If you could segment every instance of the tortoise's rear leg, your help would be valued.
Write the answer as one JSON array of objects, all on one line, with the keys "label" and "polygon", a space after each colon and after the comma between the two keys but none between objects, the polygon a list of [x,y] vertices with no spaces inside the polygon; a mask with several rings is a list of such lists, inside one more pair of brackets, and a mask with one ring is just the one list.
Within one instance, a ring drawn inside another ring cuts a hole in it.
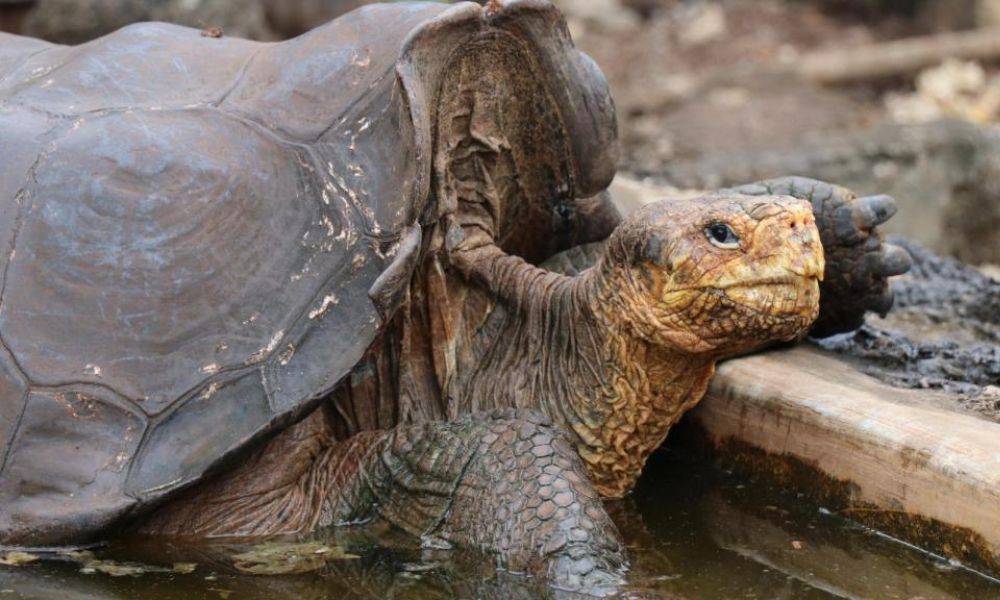
[{"label": "tortoise's rear leg", "polygon": [[382,519],[431,543],[476,548],[496,556],[498,568],[545,577],[559,587],[591,589],[619,584],[626,564],[622,539],[589,481],[579,458],[561,432],[535,412],[507,410],[469,416],[455,421],[400,426],[392,430],[362,432],[342,442],[333,440],[319,412],[285,432],[235,470],[185,495],[155,514],[142,526],[142,533],[181,536],[253,536],[304,532],[323,527]]}]

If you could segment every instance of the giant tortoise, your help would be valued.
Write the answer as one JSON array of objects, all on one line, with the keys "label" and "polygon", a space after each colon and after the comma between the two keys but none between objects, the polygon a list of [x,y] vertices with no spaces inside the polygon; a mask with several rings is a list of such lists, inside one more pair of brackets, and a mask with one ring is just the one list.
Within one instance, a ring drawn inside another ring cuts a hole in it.
[{"label": "giant tortoise", "polygon": [[197,30],[162,24],[138,24],[81,46],[65,47],[13,36],[0,37],[0,247],[5,248],[0,290],[0,544],[45,545],[86,542],[130,528],[148,536],[269,536],[379,518],[436,543],[481,548],[506,569],[539,574],[572,588],[616,581],[626,565],[622,542],[600,499],[627,493],[675,420],[702,397],[717,360],[807,333],[829,333],[857,326],[866,309],[886,311],[891,303],[885,277],[907,269],[906,253],[882,243],[876,227],[895,210],[887,197],[861,198],[830,185],[792,177],[687,200],[663,200],[622,221],[606,194],[617,158],[615,114],[605,81],[595,64],[573,47],[561,14],[543,0],[505,2],[370,5],[289,42],[266,44],[203,35]]}]

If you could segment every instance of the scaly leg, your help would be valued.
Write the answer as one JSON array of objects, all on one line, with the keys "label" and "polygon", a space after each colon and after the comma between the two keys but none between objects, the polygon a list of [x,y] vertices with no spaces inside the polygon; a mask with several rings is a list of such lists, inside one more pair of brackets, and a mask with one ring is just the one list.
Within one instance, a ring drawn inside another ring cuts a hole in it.
[{"label": "scaly leg", "polygon": [[277,437],[249,460],[218,479],[198,487],[153,515],[141,528],[145,534],[204,537],[269,535],[305,532],[324,527],[382,519],[431,543],[476,548],[496,556],[498,568],[545,577],[555,586],[576,589],[597,589],[618,584],[626,565],[622,540],[587,477],[582,463],[560,430],[533,411],[502,410],[465,417],[455,421],[405,425],[389,430],[362,432],[344,441],[333,440],[320,411]]}]

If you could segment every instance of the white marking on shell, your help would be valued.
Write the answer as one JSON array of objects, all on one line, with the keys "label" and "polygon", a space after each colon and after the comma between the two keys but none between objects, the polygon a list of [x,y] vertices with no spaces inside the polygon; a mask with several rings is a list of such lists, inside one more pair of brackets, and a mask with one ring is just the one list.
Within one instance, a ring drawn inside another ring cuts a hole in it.
[{"label": "white marking on shell", "polygon": [[117,472],[120,472],[127,462],[130,456],[127,448],[134,437],[135,429],[134,425],[129,425],[126,429],[119,451],[113,458],[113,462],[112,469]]},{"label": "white marking on shell", "polygon": [[244,364],[250,364],[258,362],[275,350],[279,344],[284,334],[284,330],[278,330],[272,337],[266,346],[261,348],[248,357]]},{"label": "white marking on shell", "polygon": [[147,494],[153,492],[159,491],[173,486],[181,482],[183,478],[177,478],[173,480],[163,484],[146,489],[143,493]]},{"label": "white marking on shell", "polygon": [[374,211],[371,207],[368,202],[362,202],[355,191],[348,186],[346,180],[342,177],[331,172],[331,176],[335,179],[339,186],[345,191],[355,207],[364,214],[371,223],[372,232],[377,235],[381,233],[381,229],[378,225]]},{"label": "white marking on shell", "polygon": [[371,59],[371,54],[370,50],[366,49],[365,52],[364,57],[360,56],[358,51],[355,51],[352,57],[352,64],[359,67],[363,68],[369,66]]},{"label": "white marking on shell", "polygon": [[374,246],[374,250],[376,254],[379,258],[385,260],[394,257],[398,251],[400,246],[400,241],[397,241],[389,247],[387,251],[383,253],[377,245]]},{"label": "white marking on shell", "polygon": [[301,167],[310,172],[315,172],[315,170],[310,162],[304,159],[301,153],[296,153],[296,157]]},{"label": "white marking on shell", "polygon": [[332,237],[336,234],[336,229],[334,224],[332,220],[327,215],[323,215],[322,219],[322,223],[326,228],[328,237]]},{"label": "white marking on shell", "polygon": [[325,314],[330,306],[338,304],[340,300],[332,293],[325,296],[320,307],[311,311],[308,315],[309,319],[315,319]]},{"label": "white marking on shell", "polygon": [[[39,67],[31,71],[31,78],[40,78],[46,76],[54,70],[57,66],[56,64],[47,66]],[[59,66],[63,66],[61,64],[58,65]]]},{"label": "white marking on shell", "polygon": [[93,376],[100,377],[102,373],[102,370],[100,366],[93,364],[87,364],[83,369],[84,374]]},{"label": "white marking on shell", "polygon": [[215,363],[211,363],[202,367],[200,370],[201,373],[210,374],[214,374],[218,373],[221,369],[219,365]]},{"label": "white marking on shell", "polygon": [[289,343],[279,356],[278,359],[280,365],[284,366],[288,364],[294,355],[296,350],[295,346]]},{"label": "white marking on shell", "polygon": [[222,386],[217,382],[211,382],[205,389],[201,395],[200,398],[204,400],[210,399]]},{"label": "white marking on shell", "polygon": [[345,179],[341,176],[335,173],[331,173],[331,175],[337,182],[346,192],[351,200],[356,204],[360,203],[357,195],[347,184]]}]

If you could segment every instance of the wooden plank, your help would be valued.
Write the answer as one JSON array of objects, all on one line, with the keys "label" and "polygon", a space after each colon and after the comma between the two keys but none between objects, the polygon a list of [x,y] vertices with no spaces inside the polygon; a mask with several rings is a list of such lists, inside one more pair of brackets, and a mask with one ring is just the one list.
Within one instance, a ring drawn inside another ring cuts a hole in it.
[{"label": "wooden plank", "polygon": [[969,60],[994,60],[1000,56],[1000,29],[979,29],[969,31],[949,32],[852,47],[819,51],[806,55],[795,64],[794,68],[800,76],[825,84],[839,84],[898,76],[932,66],[950,58]]},{"label": "wooden plank", "polygon": [[735,445],[758,449],[776,461],[793,460],[814,468],[834,480],[845,483],[840,489],[848,491],[836,511],[876,527],[897,529],[887,532],[919,546],[969,562],[997,574],[1000,570],[1000,424],[942,408],[940,394],[893,388],[853,369],[850,365],[813,347],[801,346],[792,349],[759,354],[722,363],[705,400],[692,413],[722,456]]}]

